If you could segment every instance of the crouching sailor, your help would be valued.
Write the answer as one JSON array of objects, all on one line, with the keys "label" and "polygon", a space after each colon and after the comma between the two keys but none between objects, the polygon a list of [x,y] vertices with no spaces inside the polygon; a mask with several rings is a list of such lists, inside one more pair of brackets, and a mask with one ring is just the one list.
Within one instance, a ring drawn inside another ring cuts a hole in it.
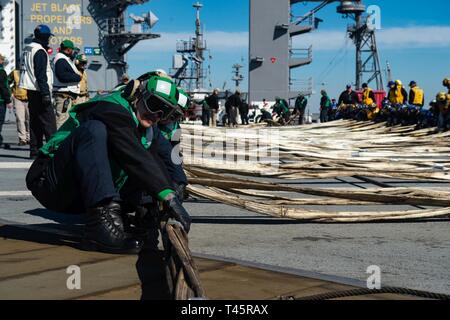
[{"label": "crouching sailor", "polygon": [[185,175],[180,165],[173,164],[170,159],[171,149],[170,143],[162,137],[156,125],[161,120],[172,119],[183,114],[178,104],[179,92],[172,80],[154,73],[148,73],[131,82],[127,86],[108,95],[94,98],[87,102],[75,106],[69,112],[69,118],[60,129],[44,147],[40,149],[39,155],[29,170],[26,180],[28,188],[40,203],[49,210],[66,213],[87,213],[83,244],[86,248],[115,253],[138,253],[142,246],[142,239],[136,235],[126,232],[124,208],[131,204],[140,205],[139,199],[131,199],[140,194],[145,194],[164,203],[173,218],[177,220],[189,231],[191,219],[188,213],[183,207],[175,192],[177,184],[187,184]]}]

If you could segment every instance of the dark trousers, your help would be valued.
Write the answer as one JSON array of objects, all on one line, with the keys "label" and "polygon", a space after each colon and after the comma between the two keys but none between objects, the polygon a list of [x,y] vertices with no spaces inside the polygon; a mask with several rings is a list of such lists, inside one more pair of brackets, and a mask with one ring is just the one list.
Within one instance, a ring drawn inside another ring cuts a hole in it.
[{"label": "dark trousers", "polygon": [[78,213],[85,212],[86,208],[93,207],[106,200],[119,197],[114,186],[108,155],[107,132],[105,125],[101,121],[92,120],[84,123],[76,129],[72,133],[60,146],[54,157],[50,159],[41,155],[31,166],[26,179],[27,187],[42,205],[50,210],[67,213]]},{"label": "dark trousers", "polygon": [[4,102],[0,102],[0,147],[3,143],[2,128],[5,120],[6,112],[6,104],[5,106]]},{"label": "dark trousers", "polygon": [[248,110],[246,109],[239,109],[239,114],[241,115],[241,119],[242,125],[246,125],[249,124],[248,121]]},{"label": "dark trousers", "polygon": [[331,107],[328,112],[328,122],[336,120],[335,119],[335,109],[334,111]]},{"label": "dark trousers", "polygon": [[248,125],[249,123],[248,112],[247,114],[244,110],[244,112],[240,112],[241,119],[242,125]]},{"label": "dark trousers", "polygon": [[36,91],[28,91],[29,106],[30,120],[30,150],[31,156],[37,156],[39,150],[43,145],[43,140],[44,136],[47,142],[56,131],[56,121],[55,112],[52,106],[44,106],[42,102],[42,97],[40,93]]},{"label": "dark trousers", "polygon": [[299,125],[303,125],[305,123],[304,119],[305,113],[305,108],[300,108],[299,110],[298,108],[298,112],[299,118],[298,123]]},{"label": "dark trousers", "polygon": [[230,106],[228,113],[227,112],[228,122],[229,126],[236,126],[237,124],[237,119],[236,121],[237,115],[237,107],[232,106],[231,108]]},{"label": "dark trousers", "polygon": [[230,125],[231,121],[230,119],[231,111],[231,107],[226,107],[225,112],[225,119],[223,125],[225,125],[223,126]]},{"label": "dark trousers", "polygon": [[447,112],[440,112],[438,118],[438,124],[437,126],[440,131],[444,131],[447,130],[450,120],[450,114],[447,110]]},{"label": "dark trousers", "polygon": [[211,111],[209,110],[207,110],[203,109],[202,112],[202,122],[203,126],[209,126],[210,122],[211,115]]},{"label": "dark trousers", "polygon": [[320,122],[323,123],[328,122],[328,109],[326,108],[322,108],[320,114]]}]

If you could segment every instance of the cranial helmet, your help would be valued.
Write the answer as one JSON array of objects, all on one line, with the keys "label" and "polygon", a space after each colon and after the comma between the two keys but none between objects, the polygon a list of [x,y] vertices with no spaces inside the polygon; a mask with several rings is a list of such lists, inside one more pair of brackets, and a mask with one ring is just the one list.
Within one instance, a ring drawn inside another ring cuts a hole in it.
[{"label": "cranial helmet", "polygon": [[445,78],[443,81],[443,86],[450,87],[450,78]]},{"label": "cranial helmet", "polygon": [[161,120],[174,120],[183,115],[182,109],[187,105],[188,99],[187,94],[183,91],[180,95],[180,92],[173,80],[169,77],[158,72],[150,72],[138,78],[139,83],[139,87],[136,93],[137,104],[143,105],[148,112],[155,114],[159,114]]},{"label": "cranial helmet", "polygon": [[77,61],[82,64],[86,64],[88,61],[87,56],[84,54],[79,54],[78,56],[77,54],[76,61]]},{"label": "cranial helmet", "polygon": [[447,101],[447,94],[445,92],[441,92],[436,96],[436,100],[439,102],[443,102]]}]

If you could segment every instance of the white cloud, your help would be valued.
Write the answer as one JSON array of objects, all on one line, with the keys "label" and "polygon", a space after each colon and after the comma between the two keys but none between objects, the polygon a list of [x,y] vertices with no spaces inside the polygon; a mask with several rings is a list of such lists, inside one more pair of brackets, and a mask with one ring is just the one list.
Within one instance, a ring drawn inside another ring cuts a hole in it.
[{"label": "white cloud", "polygon": [[346,42],[350,45],[351,41],[346,35],[345,31],[330,30],[326,31],[319,31],[306,34],[302,36],[295,37],[293,41],[293,48],[306,48],[312,45],[314,51],[333,50],[339,49],[344,46]]},{"label": "white cloud", "polygon": [[[248,48],[248,32],[231,32],[213,31],[207,33],[205,37],[209,48],[214,52],[231,51],[239,49],[244,49]],[[179,40],[187,40],[192,37],[192,33],[186,32],[181,32],[179,33],[161,33],[161,38],[140,42],[133,51],[134,53],[157,52],[174,52],[176,48],[176,42]]]},{"label": "white cloud", "polygon": [[[377,43],[381,49],[396,49],[419,48],[435,48],[450,47],[450,27],[442,26],[427,26],[423,27],[400,27],[383,29],[376,31]],[[345,43],[346,36],[345,32],[336,30],[324,31],[320,31],[314,32],[298,38],[294,41],[294,45],[300,46],[311,43],[315,51],[334,50],[341,48]],[[350,45],[352,40],[348,40]]]},{"label": "white cloud", "polygon": [[[417,26],[413,27],[402,27],[388,28],[377,31],[377,41],[380,49],[390,49],[395,48],[399,49],[414,48],[441,48],[450,47],[450,27],[446,26]],[[294,47],[301,48],[305,48],[312,44],[315,51],[321,51],[334,50],[342,48],[347,40],[348,46],[352,45],[351,41],[346,35],[345,30],[320,30],[301,36],[294,38]],[[206,33],[206,39],[208,43],[208,47],[214,52],[230,52],[234,50],[246,50],[248,47],[248,32],[234,32],[212,31]],[[162,33],[160,39],[140,42],[132,52],[136,53],[159,52],[174,52],[177,40],[188,39],[193,35],[189,32],[182,32],[178,33]]]},{"label": "white cloud", "polygon": [[404,48],[429,48],[450,47],[450,27],[444,26],[429,26],[425,27],[417,27],[397,28],[393,28],[382,30],[379,33],[380,45],[390,48],[394,48],[397,47],[397,42]]}]

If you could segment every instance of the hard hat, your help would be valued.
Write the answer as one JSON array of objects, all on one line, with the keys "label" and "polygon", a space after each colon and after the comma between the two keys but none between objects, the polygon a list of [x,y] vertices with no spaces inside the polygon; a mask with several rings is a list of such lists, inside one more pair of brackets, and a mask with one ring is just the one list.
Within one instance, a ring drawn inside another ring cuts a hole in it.
[{"label": "hard hat", "polygon": [[411,81],[409,84],[410,87],[413,86],[417,85],[416,81]]},{"label": "hard hat", "polygon": [[140,77],[137,81],[140,81],[139,91],[137,95],[137,106],[142,105],[149,113],[158,115],[161,120],[174,120],[178,117],[182,117],[183,112],[180,106],[181,104],[185,105],[187,101],[185,93],[181,93],[184,97],[180,97],[180,92],[173,80],[164,76],[160,76],[153,72]]},{"label": "hard hat", "polygon": [[50,28],[46,25],[38,25],[34,30],[34,35],[36,39],[47,40],[52,36],[54,36],[54,34],[52,34]]},{"label": "hard hat", "polygon": [[447,101],[447,93],[443,92],[441,92],[436,96],[436,100],[439,102],[443,102]]},{"label": "hard hat", "polygon": [[70,49],[74,50],[75,48],[75,47],[74,43],[70,40],[67,39],[61,42],[60,47],[63,51],[63,49]]},{"label": "hard hat", "polygon": [[402,80],[397,80],[396,79],[395,84],[398,85],[402,86],[403,85],[401,81]]}]

